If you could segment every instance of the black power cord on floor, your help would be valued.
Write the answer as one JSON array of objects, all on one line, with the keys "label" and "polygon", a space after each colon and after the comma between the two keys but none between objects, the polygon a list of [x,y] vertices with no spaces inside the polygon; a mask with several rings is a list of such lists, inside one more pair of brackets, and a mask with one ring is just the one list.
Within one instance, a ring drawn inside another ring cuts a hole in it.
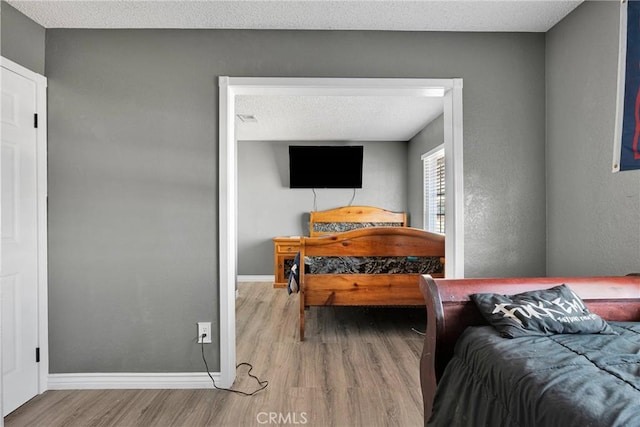
[{"label": "black power cord on floor", "polygon": [[209,371],[208,364],[205,357],[204,350],[204,339],[206,336],[206,334],[201,334],[201,348],[202,358],[208,375],[212,382],[215,389],[231,392],[246,396],[251,396],[264,389],[268,386],[268,380],[262,381],[256,376],[251,373],[253,367],[250,363],[244,362],[240,363],[236,365],[236,369],[241,366],[244,365],[250,366],[249,367],[248,375],[252,378],[254,378],[261,387],[252,392],[248,393],[243,391],[226,388],[222,388],[217,386],[214,379]]},{"label": "black power cord on floor", "polygon": [[426,335],[426,332],[423,332],[412,327],[411,329],[412,331],[421,335],[424,336]]}]

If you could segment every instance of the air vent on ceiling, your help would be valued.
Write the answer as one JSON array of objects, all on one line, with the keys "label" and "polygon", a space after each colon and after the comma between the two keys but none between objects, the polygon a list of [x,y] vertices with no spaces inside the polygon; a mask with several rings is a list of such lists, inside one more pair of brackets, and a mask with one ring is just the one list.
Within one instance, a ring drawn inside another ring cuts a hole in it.
[{"label": "air vent on ceiling", "polygon": [[257,118],[253,115],[243,114],[237,114],[237,116],[242,122],[249,123],[255,123],[257,122]]}]

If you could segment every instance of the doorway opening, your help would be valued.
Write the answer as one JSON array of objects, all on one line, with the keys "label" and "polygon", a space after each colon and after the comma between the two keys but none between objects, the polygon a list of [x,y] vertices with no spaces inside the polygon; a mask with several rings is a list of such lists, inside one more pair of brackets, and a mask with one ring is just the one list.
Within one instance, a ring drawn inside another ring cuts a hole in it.
[{"label": "doorway opening", "polygon": [[235,123],[236,97],[249,95],[344,96],[430,96],[434,93],[442,93],[444,98],[444,132],[446,183],[449,192],[446,201],[447,220],[446,225],[446,276],[460,278],[464,277],[463,146],[462,100],[462,79],[335,78],[253,78],[220,76],[219,81],[219,255],[220,381],[222,387],[231,387],[235,378],[236,353],[235,320],[235,304],[237,269],[237,208],[238,204],[237,155],[237,141]]}]

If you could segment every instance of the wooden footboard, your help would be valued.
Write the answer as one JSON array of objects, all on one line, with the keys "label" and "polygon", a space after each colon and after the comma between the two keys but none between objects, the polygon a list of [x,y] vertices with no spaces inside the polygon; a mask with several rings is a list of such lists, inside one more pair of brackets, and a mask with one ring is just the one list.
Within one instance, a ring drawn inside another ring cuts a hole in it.
[{"label": "wooden footboard", "polygon": [[[299,325],[300,339],[304,340],[305,318],[305,308],[309,306],[343,305],[348,306],[423,306],[424,300],[418,285],[420,274],[399,272],[389,274],[382,272],[369,274],[347,273],[309,274],[301,261],[299,278],[300,288],[300,316]],[[437,257],[440,263],[444,262],[444,236],[409,227],[370,227],[322,237],[306,237],[301,239],[300,259],[303,260],[307,257],[405,257],[409,260],[418,257]],[[441,269],[435,275],[443,275]]]},{"label": "wooden footboard", "polygon": [[438,279],[428,275],[422,275],[419,284],[426,305],[427,315],[427,327],[420,367],[421,383],[424,405],[424,419],[426,424],[430,416],[437,383],[452,356],[455,343],[466,327],[487,324],[469,297],[473,293],[497,293],[507,295],[547,288],[565,283],[582,298],[590,310],[608,321],[640,321],[640,276],[592,277],[501,278],[497,279]]}]

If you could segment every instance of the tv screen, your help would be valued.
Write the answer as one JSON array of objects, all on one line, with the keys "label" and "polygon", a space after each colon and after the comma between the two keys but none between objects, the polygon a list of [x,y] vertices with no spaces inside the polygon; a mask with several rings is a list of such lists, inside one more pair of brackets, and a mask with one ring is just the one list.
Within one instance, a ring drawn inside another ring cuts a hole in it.
[{"label": "tv screen", "polygon": [[363,146],[289,146],[290,188],[362,188],[363,152]]}]

